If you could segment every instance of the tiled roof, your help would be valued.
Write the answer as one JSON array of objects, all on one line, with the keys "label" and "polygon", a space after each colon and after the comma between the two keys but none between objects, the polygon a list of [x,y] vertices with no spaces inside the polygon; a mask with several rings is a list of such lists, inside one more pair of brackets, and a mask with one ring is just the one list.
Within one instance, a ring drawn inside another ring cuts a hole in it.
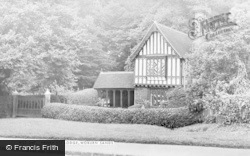
[{"label": "tiled roof", "polygon": [[133,60],[139,53],[141,49],[144,45],[150,36],[152,32],[157,31],[165,38],[176,52],[181,58],[185,58],[185,56],[187,52],[190,49],[192,42],[188,35],[184,33],[166,26],[158,23],[154,22],[149,29],[147,33],[137,47],[135,51],[131,54],[130,58]]},{"label": "tiled roof", "polygon": [[93,88],[98,89],[104,89],[121,88],[134,88],[134,73],[132,72],[127,72],[123,71],[125,72],[101,72],[96,80]]}]

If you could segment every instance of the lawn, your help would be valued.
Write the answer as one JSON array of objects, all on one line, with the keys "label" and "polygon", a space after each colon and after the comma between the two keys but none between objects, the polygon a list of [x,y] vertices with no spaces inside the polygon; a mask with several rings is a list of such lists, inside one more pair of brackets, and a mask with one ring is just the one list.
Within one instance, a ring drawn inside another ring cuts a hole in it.
[{"label": "lawn", "polygon": [[250,148],[250,125],[248,124],[225,126],[213,124],[198,124],[184,127],[172,130],[163,127],[147,125],[127,124],[108,124],[88,123],[50,119],[38,118],[6,118],[4,119],[0,119],[1,130],[0,131],[0,137],[34,138],[53,139],[82,140],[93,140],[100,141],[102,140],[109,141],[137,143],[171,144],[184,145],[212,146],[221,147],[246,148]]}]

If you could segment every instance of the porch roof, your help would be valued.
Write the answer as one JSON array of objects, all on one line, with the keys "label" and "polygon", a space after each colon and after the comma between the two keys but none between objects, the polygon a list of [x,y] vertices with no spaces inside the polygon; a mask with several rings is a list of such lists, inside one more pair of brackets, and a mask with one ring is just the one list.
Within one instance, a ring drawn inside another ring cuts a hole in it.
[{"label": "porch roof", "polygon": [[128,72],[122,71],[124,72],[101,72],[96,80],[93,88],[98,89],[108,89],[123,88],[130,89],[134,88],[134,72]]}]

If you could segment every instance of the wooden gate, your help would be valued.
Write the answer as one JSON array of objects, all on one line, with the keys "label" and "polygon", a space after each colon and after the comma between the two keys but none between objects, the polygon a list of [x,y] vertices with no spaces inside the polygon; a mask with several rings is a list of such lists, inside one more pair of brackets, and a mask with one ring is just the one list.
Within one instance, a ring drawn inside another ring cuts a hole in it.
[{"label": "wooden gate", "polygon": [[13,104],[12,109],[13,107],[12,113],[12,117],[41,117],[41,111],[44,106],[45,105],[49,103],[50,103],[51,93],[47,90],[44,95],[18,95],[18,93],[17,92],[13,93]]},{"label": "wooden gate", "polygon": [[41,110],[43,107],[45,103],[45,96],[43,95],[33,95],[23,96],[19,95],[18,97],[17,95],[17,109],[16,116],[31,117],[41,117]]}]

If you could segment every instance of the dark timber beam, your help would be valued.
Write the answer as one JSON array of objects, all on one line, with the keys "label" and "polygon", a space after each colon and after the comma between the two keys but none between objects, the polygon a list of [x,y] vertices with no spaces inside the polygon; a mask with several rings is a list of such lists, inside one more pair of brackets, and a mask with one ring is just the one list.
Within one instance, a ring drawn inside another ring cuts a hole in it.
[{"label": "dark timber beam", "polygon": [[107,105],[109,97],[108,96],[109,90],[105,90],[106,96],[106,105]]},{"label": "dark timber beam", "polygon": [[131,104],[130,101],[130,90],[127,90],[128,94],[128,106],[129,108]]},{"label": "dark timber beam", "polygon": [[115,100],[116,102],[115,97],[115,92],[117,91],[113,90],[113,107],[115,107]]},{"label": "dark timber beam", "polygon": [[120,106],[122,109],[123,105],[123,101],[122,97],[123,93],[122,95],[123,91],[121,89],[120,91]]}]

